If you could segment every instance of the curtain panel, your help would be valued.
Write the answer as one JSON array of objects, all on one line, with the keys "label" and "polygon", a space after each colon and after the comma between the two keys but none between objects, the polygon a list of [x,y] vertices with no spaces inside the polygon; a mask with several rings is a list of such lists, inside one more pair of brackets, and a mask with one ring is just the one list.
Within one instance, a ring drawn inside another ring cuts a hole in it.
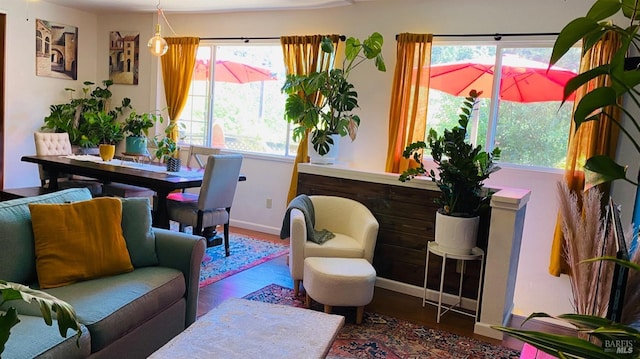
[{"label": "curtain panel", "polygon": [[[621,118],[619,109],[611,106],[604,109],[607,114],[600,114],[598,121],[589,121],[582,124],[576,132],[573,120],[571,124],[564,179],[570,190],[575,193],[581,193],[585,188],[585,177],[583,167],[587,159],[597,155],[606,155],[615,159],[619,130],[617,125],[613,124],[608,116],[620,122]],[[610,62],[614,54],[621,47],[621,39],[619,34],[610,31],[591,49],[582,56],[580,67],[580,73]],[[560,215],[558,214],[550,256],[549,273],[553,275],[568,274],[570,270],[564,258],[565,243],[562,232]],[[589,92],[596,88],[612,85],[608,76],[601,76],[591,81],[577,90],[574,102],[574,110],[581,99]],[[607,200],[609,196],[609,184],[598,186],[603,193],[603,200]],[[617,101],[622,104],[622,97]]]},{"label": "curtain panel", "polygon": [[426,116],[428,103],[429,85],[429,74],[433,34],[418,34],[404,33],[397,36],[397,47],[396,64],[392,88],[388,132],[388,147],[385,168],[385,172],[399,173],[407,169],[411,161],[402,157],[402,152],[408,144],[418,141],[424,141],[426,129]]},{"label": "curtain panel", "polygon": [[[161,64],[165,94],[170,125],[176,124],[180,114],[186,104],[196,59],[196,55],[200,39],[196,37],[167,37],[165,39],[169,46],[168,52],[161,57]],[[178,138],[178,130],[175,126],[173,130],[169,135],[175,142]]]}]

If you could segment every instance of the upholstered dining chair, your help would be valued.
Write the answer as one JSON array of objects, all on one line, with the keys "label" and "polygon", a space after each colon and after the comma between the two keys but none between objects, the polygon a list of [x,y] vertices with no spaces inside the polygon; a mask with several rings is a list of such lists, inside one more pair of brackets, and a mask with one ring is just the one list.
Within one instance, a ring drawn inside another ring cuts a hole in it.
[{"label": "upholstered dining chair", "polygon": [[334,237],[321,244],[308,240],[305,217],[302,211],[296,208],[291,209],[289,225],[290,242],[289,261],[289,268],[294,284],[294,295],[298,295],[300,284],[303,278],[304,266],[304,259],[308,257],[324,257],[363,258],[372,264],[379,227],[379,223],[369,209],[359,202],[347,198],[332,196],[309,195],[315,215],[315,230],[327,230],[333,233]]},{"label": "upholstered dining chair", "polygon": [[218,148],[209,147],[193,145],[190,145],[187,163],[187,167],[193,168],[197,165],[199,169],[204,169],[207,163],[208,156],[220,154],[220,149]]},{"label": "upholstered dining chair", "polygon": [[169,219],[179,223],[180,231],[184,231],[186,226],[193,226],[193,234],[202,235],[204,227],[214,227],[218,225],[223,225],[225,252],[226,257],[230,255],[229,244],[229,227],[230,213],[239,177],[243,156],[238,154],[220,155],[209,155],[206,165],[201,188],[198,194],[188,193],[171,193],[167,198],[167,210]]},{"label": "upholstered dining chair", "polygon": [[[49,156],[58,156],[71,155],[73,152],[68,133],[34,132],[34,139],[37,155]],[[80,179],[61,172],[58,176],[58,185],[60,189],[82,187],[88,188],[94,196],[102,194],[102,184],[97,180],[82,178]],[[39,170],[41,187],[47,186],[52,176],[39,165]]]}]

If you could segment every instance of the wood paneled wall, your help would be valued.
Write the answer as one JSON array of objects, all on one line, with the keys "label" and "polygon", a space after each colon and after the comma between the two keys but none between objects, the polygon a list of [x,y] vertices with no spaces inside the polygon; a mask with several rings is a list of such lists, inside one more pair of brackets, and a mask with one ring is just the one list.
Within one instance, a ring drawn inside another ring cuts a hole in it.
[{"label": "wood paneled wall", "polygon": [[[317,195],[333,195],[352,199],[362,203],[371,210],[380,225],[373,264],[379,277],[422,287],[424,282],[427,241],[434,241],[435,215],[437,208],[433,200],[440,195],[438,191],[391,185],[303,173],[299,173],[298,194]],[[467,263],[463,292],[463,296],[476,299],[480,268],[478,260]],[[455,260],[448,260],[445,275],[445,292],[456,294],[459,281]],[[428,287],[435,290],[439,288],[439,275],[442,262],[440,256],[430,255]],[[486,250],[488,234],[489,211],[481,216],[478,246]]]}]

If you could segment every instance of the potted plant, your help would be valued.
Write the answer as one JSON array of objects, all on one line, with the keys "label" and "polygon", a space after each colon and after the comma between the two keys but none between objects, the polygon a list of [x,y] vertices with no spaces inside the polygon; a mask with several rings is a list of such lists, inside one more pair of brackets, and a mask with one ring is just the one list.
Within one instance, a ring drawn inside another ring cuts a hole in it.
[{"label": "potted plant", "polygon": [[[346,39],[345,48],[345,56],[341,69],[334,69],[302,75],[289,74],[282,89],[288,96],[285,105],[285,118],[296,125],[293,131],[293,137],[295,141],[301,141],[309,131],[311,146],[320,157],[312,157],[312,162],[325,163],[332,163],[335,159],[335,155],[329,151],[335,149],[340,137],[349,135],[353,142],[361,119],[351,112],[358,107],[357,94],[353,85],[348,80],[351,71],[366,60],[373,59],[377,69],[381,71],[386,71],[382,53],[383,36],[375,32],[363,41],[352,37]],[[324,38],[321,47],[323,52],[331,54],[335,51],[330,39]],[[321,102],[317,103],[318,93],[322,96]]]},{"label": "potted plant", "polygon": [[123,130],[128,136],[126,137],[125,150],[126,154],[141,154],[139,155],[147,154],[147,142],[148,130],[158,122],[162,123],[164,119],[161,114],[149,113],[138,113],[132,110],[129,115],[124,121]]},{"label": "potted plant", "polygon": [[115,145],[124,138],[123,127],[121,123],[117,122],[111,114],[104,111],[87,112],[84,115],[88,125],[88,131],[87,136],[99,144],[100,157],[105,161],[110,161],[115,156]]},{"label": "potted plant", "polygon": [[[472,90],[463,102],[457,127],[445,130],[443,135],[438,135],[435,130],[431,129],[427,137],[427,143],[421,141],[410,144],[402,153],[405,158],[413,158],[417,166],[406,170],[399,176],[399,180],[403,182],[408,181],[418,175],[429,175],[441,191],[440,197],[435,201],[440,207],[436,214],[435,239],[439,246],[450,253],[463,254],[469,254],[476,244],[479,219],[479,212],[483,206],[487,205],[490,198],[488,191],[483,188],[483,181],[493,173],[500,169],[493,161],[499,158],[500,149],[496,147],[492,152],[488,153],[482,150],[482,146],[474,146],[466,142],[467,134],[467,127],[477,99],[481,93]],[[422,160],[422,149],[430,149],[433,160],[437,167],[437,174],[432,170],[427,171]],[[454,231],[465,235],[451,236]]]},{"label": "potted plant", "polygon": [[122,115],[127,108],[131,109],[131,100],[128,98],[124,98],[119,106],[110,110],[110,104],[112,93],[109,88],[114,82],[110,80],[102,81],[103,87],[97,86],[93,88],[94,83],[89,81],[83,83],[85,87],[82,88],[83,97],[78,98],[74,98],[75,89],[69,88],[65,88],[69,95],[69,102],[50,106],[50,114],[44,118],[44,123],[42,129],[68,133],[72,145],[84,148],[94,147],[98,146],[98,139],[89,135],[90,127],[85,115],[92,112],[103,111],[107,112],[115,119]]},{"label": "potted plant", "polygon": [[176,126],[182,127],[182,124],[178,125],[178,123],[173,123],[165,128],[165,136],[161,138],[157,136],[153,138],[153,143],[156,148],[155,155],[161,162],[166,162],[167,171],[175,172],[180,171],[181,163],[178,157],[178,148],[177,142],[172,139],[170,135]]},{"label": "potted plant", "polygon": [[[59,330],[61,336],[66,337],[68,328],[76,331],[76,342],[79,347],[81,334],[80,325],[77,320],[76,313],[71,305],[45,292],[39,291],[17,283],[7,282],[0,279],[0,306],[4,306],[5,302],[16,300],[23,300],[28,303],[35,301],[39,304],[45,323],[50,326],[52,325],[52,313],[55,312]],[[17,311],[14,307],[8,307],[4,313],[0,313],[0,357],[9,338],[11,328],[20,322]]]}]

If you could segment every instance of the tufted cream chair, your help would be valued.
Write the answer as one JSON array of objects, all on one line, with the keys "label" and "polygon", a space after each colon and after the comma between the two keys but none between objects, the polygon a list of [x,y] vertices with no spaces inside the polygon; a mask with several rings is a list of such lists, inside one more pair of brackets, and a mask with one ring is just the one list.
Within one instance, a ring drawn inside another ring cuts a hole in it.
[{"label": "tufted cream chair", "polygon": [[307,241],[307,231],[303,212],[297,209],[292,209],[290,215],[290,240],[289,263],[290,271],[294,284],[294,295],[298,294],[300,284],[303,278],[304,258],[312,257],[363,258],[372,264],[379,226],[378,222],[369,209],[359,202],[346,198],[330,196],[309,195],[313,204],[315,215],[315,230],[326,229],[334,233],[335,237],[320,245],[312,241]]},{"label": "tufted cream chair", "polygon": [[[34,138],[37,155],[64,156],[72,154],[72,148],[68,133],[60,133],[34,132]],[[68,175],[62,173],[58,175],[60,179],[66,179],[63,181],[59,181],[59,188],[85,187],[89,189],[93,195],[101,194],[102,190],[101,184],[95,180],[79,180],[73,179]],[[49,174],[39,166],[41,185],[43,188],[47,184],[50,178]]]}]

